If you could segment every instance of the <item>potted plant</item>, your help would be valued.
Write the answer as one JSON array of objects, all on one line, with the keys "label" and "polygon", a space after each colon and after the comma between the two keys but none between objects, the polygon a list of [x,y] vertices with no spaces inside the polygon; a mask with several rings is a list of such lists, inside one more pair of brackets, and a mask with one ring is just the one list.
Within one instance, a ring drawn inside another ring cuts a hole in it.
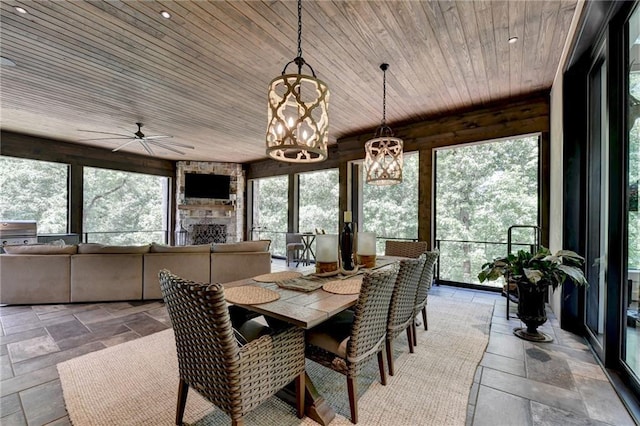
[{"label": "potted plant", "polygon": [[524,339],[536,341],[552,341],[551,337],[537,331],[537,327],[546,322],[545,297],[549,285],[554,290],[563,284],[568,277],[577,285],[588,285],[582,270],[584,258],[572,251],[566,250],[560,250],[554,255],[546,247],[541,247],[536,254],[520,249],[516,255],[512,253],[505,257],[495,259],[483,265],[482,270],[478,276],[481,283],[487,280],[491,281],[503,277],[506,283],[516,283],[518,290],[518,318],[527,325],[526,329],[518,328],[514,329],[514,334]]}]

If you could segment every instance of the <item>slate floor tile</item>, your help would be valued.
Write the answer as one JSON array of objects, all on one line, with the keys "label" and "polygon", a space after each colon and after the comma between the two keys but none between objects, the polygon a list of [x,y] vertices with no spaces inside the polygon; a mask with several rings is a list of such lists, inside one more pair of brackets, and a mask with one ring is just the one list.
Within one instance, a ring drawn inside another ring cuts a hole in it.
[{"label": "slate floor tile", "polygon": [[532,426],[529,404],[528,400],[524,398],[485,386],[480,385],[479,389],[476,407],[473,417],[473,426]]},{"label": "slate floor tile", "polygon": [[165,324],[150,317],[145,315],[132,321],[125,322],[125,325],[134,331],[142,336],[149,335],[169,328],[169,325]]},{"label": "slate floor tile", "polygon": [[20,397],[28,424],[38,424],[43,425],[60,418],[66,416],[66,412],[60,380],[57,379],[29,389],[20,392]]},{"label": "slate floor tile", "polygon": [[494,332],[490,332],[489,342],[486,351],[494,354],[520,360],[524,359],[524,353],[523,340],[520,339],[513,335],[507,335]]},{"label": "slate floor tile", "polygon": [[48,334],[43,326],[39,328],[28,330],[10,335],[7,335],[0,337],[0,345],[6,345],[11,343],[18,342],[32,338],[40,336],[47,336]]},{"label": "slate floor tile", "polygon": [[14,364],[33,358],[53,353],[60,350],[53,339],[47,335],[8,344],[9,357]]},{"label": "slate floor tile", "polygon": [[54,365],[22,375],[17,375],[0,383],[0,396],[3,397],[29,388],[58,378],[58,372],[56,366]]},{"label": "slate floor tile", "polygon": [[3,328],[6,330],[28,324],[39,324],[40,320],[36,314],[31,310],[26,311],[21,311],[17,313],[11,315],[3,316],[1,319]]},{"label": "slate floor tile", "polygon": [[57,340],[56,342],[61,351],[84,345],[92,342],[101,341],[107,338],[114,337],[121,334],[131,332],[130,328],[123,324],[107,324],[102,326],[98,323],[92,328],[92,332],[89,332],[75,336],[72,336],[61,340]]},{"label": "slate floor tile", "polygon": [[14,370],[14,374],[17,376],[25,374],[51,366],[54,366],[58,363],[97,350],[103,349],[105,346],[99,342],[95,342],[75,348],[72,348],[64,351],[60,351],[34,358],[21,362],[13,364]]},{"label": "slate floor tile", "polygon": [[128,331],[130,332],[123,333],[116,336],[111,337],[101,340],[101,343],[105,345],[105,347],[115,346],[116,345],[122,343],[142,337],[137,333],[133,331]]},{"label": "slate floor tile", "polygon": [[567,363],[574,376],[580,376],[587,377],[592,379],[601,380],[607,382],[608,380],[601,367],[597,364],[588,363],[567,358]]},{"label": "slate floor tile", "polygon": [[45,327],[53,339],[57,341],[90,333],[89,329],[83,324],[74,317],[71,321],[67,321],[57,324]]},{"label": "slate floor tile", "polygon": [[6,415],[5,417],[3,412],[2,415],[3,415],[0,419],[0,423],[4,426],[27,426],[27,422],[24,415],[23,411],[14,412],[14,413]]},{"label": "slate floor tile", "polygon": [[576,386],[574,381],[572,372],[566,359],[561,357],[553,356],[548,352],[543,350],[536,346],[531,346],[525,349],[527,377],[539,381],[566,389],[571,390],[576,390]]},{"label": "slate floor tile", "polygon": [[22,408],[18,393],[14,393],[0,398],[0,412],[3,417],[14,413],[22,410]]},{"label": "slate floor tile", "polygon": [[532,401],[531,404],[531,412],[533,424],[537,426],[556,426],[560,425],[567,426],[607,426],[607,424],[572,412],[562,410]]},{"label": "slate floor tile", "polygon": [[0,380],[4,380],[13,377],[13,372],[11,364],[11,362],[8,355],[3,355],[1,356],[0,357]]},{"label": "slate floor tile", "polygon": [[629,415],[609,382],[577,376],[576,381],[579,391],[584,399],[588,412],[591,418],[615,425],[620,426],[633,426],[634,422]]},{"label": "slate floor tile", "polygon": [[520,360],[502,356],[486,352],[481,361],[480,365],[487,368],[490,368],[523,377],[526,377],[525,365],[524,360]]},{"label": "slate floor tile", "polygon": [[481,381],[481,385],[489,387],[521,397],[535,401],[558,408],[573,412],[584,416],[588,415],[584,402],[580,393],[568,390],[555,386],[491,369],[484,368]]},{"label": "slate floor tile", "polygon": [[88,325],[93,323],[105,321],[106,320],[115,318],[113,314],[107,310],[101,307],[96,306],[92,309],[81,312],[76,313],[74,316],[80,321],[84,324]]},{"label": "slate floor tile", "polygon": [[0,318],[4,318],[6,316],[13,315],[19,313],[29,312],[33,310],[32,309],[31,306],[8,306],[4,305],[6,306],[0,306]]}]

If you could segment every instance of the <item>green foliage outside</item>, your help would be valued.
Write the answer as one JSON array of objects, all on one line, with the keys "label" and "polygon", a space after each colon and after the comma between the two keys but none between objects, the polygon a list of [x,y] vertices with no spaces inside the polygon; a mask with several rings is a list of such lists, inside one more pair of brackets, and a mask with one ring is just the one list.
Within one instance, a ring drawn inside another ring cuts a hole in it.
[{"label": "green foliage outside", "polygon": [[[635,210],[628,212],[628,265],[629,269],[640,270],[640,213],[636,204]],[[631,117],[633,121],[629,134],[629,156],[628,173],[630,185],[635,183],[637,191],[640,180],[640,119]],[[629,78],[630,94],[640,101],[640,73],[631,73]]]},{"label": "green foliage outside", "polygon": [[[436,154],[435,213],[436,225],[435,238],[440,241],[440,279],[478,284],[477,275],[485,263],[497,257],[506,255],[507,248],[506,244],[508,228],[512,225],[537,225],[538,207],[538,136],[528,137],[440,150]],[[532,241],[533,233],[521,232],[514,236],[514,242],[528,243]],[[513,250],[522,249],[524,246],[515,246]]]},{"label": "green foliage outside", "polygon": [[332,169],[314,172],[299,174],[299,223],[298,228],[300,232],[313,232],[317,229],[333,234],[338,233],[339,221],[339,173],[338,169]]},{"label": "green foliage outside", "polygon": [[59,233],[67,233],[67,198],[68,165],[64,164],[0,156],[0,219],[9,220],[35,220],[37,224],[37,230],[39,234]]},{"label": "green foliage outside", "polygon": [[[418,201],[419,179],[419,155],[415,153],[405,153],[403,157],[403,181],[399,184],[388,186],[379,186],[363,183],[363,206],[362,231],[375,232],[377,239],[377,254],[384,254],[384,240],[389,239],[418,239]],[[361,179],[365,179],[364,170]]]},{"label": "green foliage outside", "polygon": [[148,244],[152,242],[166,243],[166,219],[168,187],[168,178],[121,171],[84,167],[84,184],[83,229],[87,236],[87,241],[108,244]]},{"label": "green foliage outside", "polygon": [[288,227],[288,176],[279,176],[261,179],[257,179],[253,181],[253,222],[254,231],[251,239],[271,239],[271,251],[273,255],[281,256],[285,256],[286,250],[285,237]]}]

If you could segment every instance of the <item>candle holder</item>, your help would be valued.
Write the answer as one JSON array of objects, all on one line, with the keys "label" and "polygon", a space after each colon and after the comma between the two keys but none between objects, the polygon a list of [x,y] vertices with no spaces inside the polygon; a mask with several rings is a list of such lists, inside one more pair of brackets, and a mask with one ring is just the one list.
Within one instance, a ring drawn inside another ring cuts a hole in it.
[{"label": "candle holder", "polygon": [[320,234],[316,236],[316,273],[324,273],[338,271],[338,234]]},{"label": "candle holder", "polygon": [[371,232],[359,232],[357,235],[357,258],[358,264],[365,268],[371,268],[375,267],[376,261],[376,238],[375,233]]}]

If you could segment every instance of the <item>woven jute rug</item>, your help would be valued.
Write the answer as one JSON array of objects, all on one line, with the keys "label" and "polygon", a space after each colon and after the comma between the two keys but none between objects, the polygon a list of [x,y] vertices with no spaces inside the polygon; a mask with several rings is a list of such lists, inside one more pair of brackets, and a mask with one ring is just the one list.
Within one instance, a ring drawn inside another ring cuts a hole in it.
[{"label": "woven jute rug", "polygon": [[[428,308],[429,332],[418,327],[418,345],[414,354],[409,354],[404,336],[399,337],[394,344],[396,374],[388,379],[387,387],[380,384],[375,356],[358,377],[359,403],[359,425],[407,426],[412,425],[465,425],[469,393],[475,371],[487,344],[493,305],[459,302],[447,297],[430,297]],[[177,363],[173,330],[167,330],[151,335],[57,364],[67,409],[73,426],[152,425],[174,425],[178,378]],[[345,376],[307,360],[307,371],[320,392],[338,414],[331,425],[351,426]],[[313,419],[297,419],[292,407],[274,396],[244,418],[247,425],[270,426],[317,426]],[[230,418],[190,389],[184,419],[187,424],[201,426],[230,424]]]}]

